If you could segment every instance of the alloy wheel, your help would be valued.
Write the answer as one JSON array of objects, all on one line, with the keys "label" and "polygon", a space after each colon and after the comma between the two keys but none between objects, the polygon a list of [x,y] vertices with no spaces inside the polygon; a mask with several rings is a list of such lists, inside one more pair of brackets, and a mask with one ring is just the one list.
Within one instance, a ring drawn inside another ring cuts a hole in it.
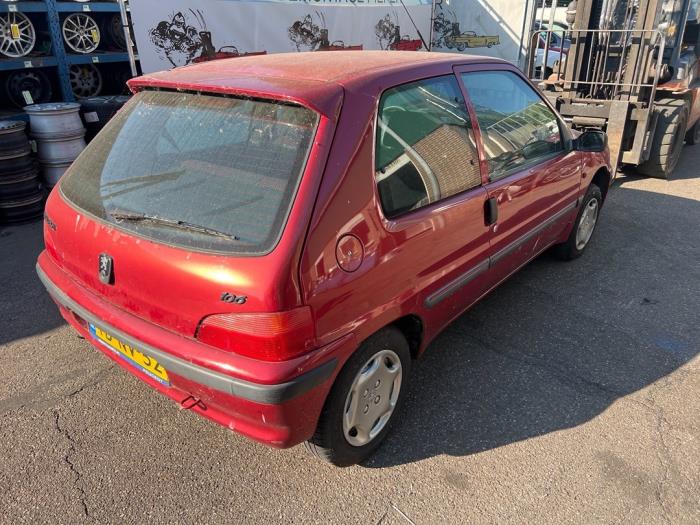
[{"label": "alloy wheel", "polygon": [[0,54],[13,58],[21,57],[30,53],[33,49],[36,42],[36,36],[33,24],[28,17],[19,12],[9,12],[0,15]]},{"label": "alloy wheel", "polygon": [[80,99],[99,95],[102,89],[102,76],[97,67],[92,64],[87,64],[83,65],[74,65],[70,67],[69,76],[72,91],[76,98]]},{"label": "alloy wheel", "polygon": [[100,42],[100,32],[97,24],[93,18],[83,13],[75,13],[70,15],[63,21],[62,28],[62,33],[65,41],[69,48],[78,53],[86,54],[94,51],[98,46]]}]

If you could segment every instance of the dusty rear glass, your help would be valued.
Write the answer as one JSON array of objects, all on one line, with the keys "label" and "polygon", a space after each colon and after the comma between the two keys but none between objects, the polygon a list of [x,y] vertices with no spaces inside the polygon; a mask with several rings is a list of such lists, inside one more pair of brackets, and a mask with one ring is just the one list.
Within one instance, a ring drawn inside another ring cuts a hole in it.
[{"label": "dusty rear glass", "polygon": [[158,91],[146,91],[138,94],[113,118],[73,164],[61,183],[62,194],[76,206],[121,228],[153,240],[199,250],[247,254],[266,253],[274,247],[285,223],[309,153],[318,120],[317,113],[299,106],[249,99]]}]

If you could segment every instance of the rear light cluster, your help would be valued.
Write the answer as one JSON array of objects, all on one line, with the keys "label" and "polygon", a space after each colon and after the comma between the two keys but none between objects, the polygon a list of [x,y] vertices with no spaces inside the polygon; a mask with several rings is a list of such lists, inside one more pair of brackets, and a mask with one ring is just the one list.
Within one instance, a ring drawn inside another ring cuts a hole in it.
[{"label": "rear light cluster", "polygon": [[310,307],[306,306],[283,312],[265,313],[232,313],[211,315],[203,319],[198,329],[196,336],[199,341],[220,349],[249,357],[267,361],[283,361],[299,356],[313,349],[315,336],[313,317]]}]

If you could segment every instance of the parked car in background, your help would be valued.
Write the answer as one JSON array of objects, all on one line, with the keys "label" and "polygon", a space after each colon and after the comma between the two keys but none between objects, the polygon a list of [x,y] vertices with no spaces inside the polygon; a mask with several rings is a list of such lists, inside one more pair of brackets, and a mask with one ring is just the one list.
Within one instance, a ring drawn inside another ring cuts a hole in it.
[{"label": "parked car in background", "polygon": [[[88,146],[48,198],[45,220],[45,249],[38,259],[37,272],[67,321],[105,355],[177,403],[250,438],[275,447],[289,447],[305,441],[315,455],[342,467],[364,460],[382,443],[405,396],[414,361],[446,325],[535,256],[552,246],[561,259],[578,258],[590,243],[611,180],[605,137],[601,132],[575,135],[517,68],[501,60],[450,54],[339,51],[331,54],[265,55],[213,61],[130,80],[135,95]],[[127,392],[113,403],[130,403]]]},{"label": "parked car in background", "polygon": [[[566,37],[566,32],[563,26],[559,32],[560,24],[555,22],[553,32],[547,32],[548,25],[536,20],[534,27],[534,31],[531,35],[532,42],[536,44],[534,55],[534,66],[535,76],[538,78],[542,77],[542,67],[546,59],[546,66],[544,72],[544,77],[546,78],[559,68],[558,64],[565,62],[571,43],[571,39]],[[546,41],[549,37],[549,43]]]}]

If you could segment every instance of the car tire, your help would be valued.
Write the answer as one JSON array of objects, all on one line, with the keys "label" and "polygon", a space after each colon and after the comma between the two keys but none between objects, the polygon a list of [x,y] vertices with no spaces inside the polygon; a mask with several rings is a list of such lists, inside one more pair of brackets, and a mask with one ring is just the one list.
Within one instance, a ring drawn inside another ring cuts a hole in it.
[{"label": "car tire", "polygon": [[[311,455],[341,468],[362,462],[376,451],[390,430],[391,424],[400,408],[406,392],[411,366],[411,356],[407,340],[397,328],[388,326],[367,339],[349,359],[338,376],[325,403],[314,436],[305,444]],[[348,429],[348,423],[354,422],[353,413],[361,418],[357,425]],[[376,417],[373,427],[371,423],[363,427],[362,421],[370,421]],[[385,410],[390,410],[385,421],[380,422],[386,414]]]},{"label": "car tire", "polygon": [[688,145],[694,145],[700,142],[700,119],[686,132],[685,140]]},{"label": "car tire", "polygon": [[573,228],[568,238],[565,242],[555,246],[553,252],[555,256],[562,260],[569,261],[577,258],[581,256],[589,244],[597,225],[600,211],[603,202],[601,189],[595,184],[591,184],[588,189],[582,201]]},{"label": "car tire", "polygon": [[677,164],[680,157],[684,141],[688,116],[688,103],[683,99],[662,99],[657,104],[660,110],[659,116],[650,151],[649,159],[638,167],[639,173],[650,177],[666,179],[670,178]]}]

